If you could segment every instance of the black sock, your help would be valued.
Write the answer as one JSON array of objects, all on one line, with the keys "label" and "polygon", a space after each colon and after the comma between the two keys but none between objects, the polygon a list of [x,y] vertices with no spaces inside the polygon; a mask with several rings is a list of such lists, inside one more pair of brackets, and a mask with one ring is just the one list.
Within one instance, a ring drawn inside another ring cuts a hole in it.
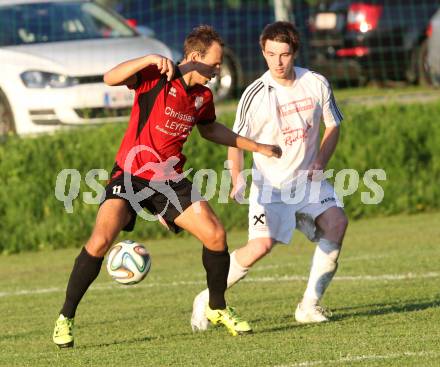
[{"label": "black sock", "polygon": [[207,274],[207,283],[209,291],[209,305],[211,309],[223,309],[226,307],[225,294],[227,286],[227,278],[229,270],[230,258],[227,247],[224,251],[212,251],[203,246],[202,258],[203,264]]},{"label": "black sock", "polygon": [[104,259],[92,256],[87,252],[85,248],[83,248],[75,261],[67,286],[65,302],[60,312],[63,315],[68,318],[74,318],[77,307],[88,288],[98,275],[100,271],[103,260]]}]

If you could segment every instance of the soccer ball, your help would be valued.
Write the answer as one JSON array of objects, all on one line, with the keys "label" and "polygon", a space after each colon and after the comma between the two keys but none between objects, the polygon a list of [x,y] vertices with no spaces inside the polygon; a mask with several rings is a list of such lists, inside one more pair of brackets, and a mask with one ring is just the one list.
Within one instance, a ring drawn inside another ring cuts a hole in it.
[{"label": "soccer ball", "polygon": [[130,240],[126,240],[116,244],[110,249],[107,260],[107,270],[111,277],[117,282],[121,284],[128,285],[139,283],[141,281],[145,278],[149,271],[151,266],[151,259],[149,253],[143,245]]}]

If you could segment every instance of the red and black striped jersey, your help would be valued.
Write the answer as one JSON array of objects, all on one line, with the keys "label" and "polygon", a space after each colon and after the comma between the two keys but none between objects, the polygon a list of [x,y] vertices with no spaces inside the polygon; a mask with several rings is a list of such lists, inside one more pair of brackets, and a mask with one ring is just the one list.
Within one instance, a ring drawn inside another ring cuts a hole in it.
[{"label": "red and black striped jersey", "polygon": [[[135,96],[129,123],[116,157],[116,164],[124,171],[147,180],[162,180],[170,179],[182,172],[186,157],[182,154],[183,145],[186,141],[188,136],[196,124],[205,124],[214,122],[216,118],[212,92],[206,86],[198,85],[189,88],[185,82],[178,68],[172,80],[168,82],[165,75],[160,74],[156,66],[152,65],[137,73],[137,81],[135,85],[128,87],[135,90]],[[114,173],[114,177],[118,175],[121,171]]]}]

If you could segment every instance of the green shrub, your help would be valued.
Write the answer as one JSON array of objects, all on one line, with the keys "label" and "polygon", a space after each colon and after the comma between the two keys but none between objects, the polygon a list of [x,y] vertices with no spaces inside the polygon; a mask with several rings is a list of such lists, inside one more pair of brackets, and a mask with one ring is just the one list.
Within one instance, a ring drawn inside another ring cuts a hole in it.
[{"label": "green shrub", "polygon": [[[84,182],[85,174],[92,169],[100,168],[110,172],[125,128],[123,124],[96,126],[29,139],[12,138],[0,146],[0,252],[6,253],[47,248],[58,248],[78,245],[87,239],[93,227],[98,205],[86,205],[82,199],[84,192],[93,192]],[[428,104],[398,105],[371,107],[350,106],[344,109],[345,120],[342,126],[340,142],[328,168],[334,168],[336,173],[345,168],[352,168],[358,171],[360,176],[360,187],[354,194],[344,200],[346,210],[350,218],[406,212],[410,213],[439,208],[440,186],[440,126],[440,104]],[[219,183],[224,166],[227,149],[201,139],[198,133],[194,131],[185,147],[185,152],[188,158],[186,168],[193,167],[195,171],[204,168],[216,169]],[[77,169],[82,177],[79,195],[73,202],[73,214],[67,214],[62,203],[55,196],[55,185],[58,173],[65,168]],[[361,203],[361,191],[370,192],[362,181],[363,173],[371,168],[380,168],[386,170],[387,180],[379,183],[385,191],[384,200],[378,205],[366,205]],[[216,196],[211,202],[216,212],[228,228],[247,229],[247,206],[231,203],[227,205],[217,204]],[[135,232],[128,235],[133,238],[155,238],[170,235],[158,225],[139,220]],[[221,120],[230,126],[234,115],[230,113],[222,116]],[[250,154],[245,160],[250,168]]]}]

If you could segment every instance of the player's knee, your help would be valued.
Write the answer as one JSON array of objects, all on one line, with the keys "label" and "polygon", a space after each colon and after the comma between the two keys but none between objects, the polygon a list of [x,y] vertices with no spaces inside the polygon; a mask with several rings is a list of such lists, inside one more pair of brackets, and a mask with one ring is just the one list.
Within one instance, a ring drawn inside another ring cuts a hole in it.
[{"label": "player's knee", "polygon": [[260,258],[270,253],[273,247],[273,243],[272,240],[268,239],[262,239],[264,240],[259,240],[252,244],[255,255],[259,258]]},{"label": "player's knee", "polygon": [[346,229],[348,225],[348,221],[347,217],[343,214],[340,216],[335,216],[331,221],[327,223],[327,227],[324,231],[324,237],[330,240],[335,243],[342,244]]},{"label": "player's knee", "polygon": [[336,218],[335,219],[333,225],[333,230],[337,233],[341,235],[344,234],[348,226],[348,220],[347,216],[343,213],[342,213]]},{"label": "player's knee", "polygon": [[85,246],[88,253],[93,256],[97,257],[101,257],[105,255],[112,243],[111,239],[104,235],[97,234],[93,234]]},{"label": "player's knee", "polygon": [[206,238],[204,241],[205,246],[210,249],[214,251],[222,251],[225,249],[226,245],[226,232],[222,224],[217,224],[215,225],[214,225],[208,230],[206,234]]}]

